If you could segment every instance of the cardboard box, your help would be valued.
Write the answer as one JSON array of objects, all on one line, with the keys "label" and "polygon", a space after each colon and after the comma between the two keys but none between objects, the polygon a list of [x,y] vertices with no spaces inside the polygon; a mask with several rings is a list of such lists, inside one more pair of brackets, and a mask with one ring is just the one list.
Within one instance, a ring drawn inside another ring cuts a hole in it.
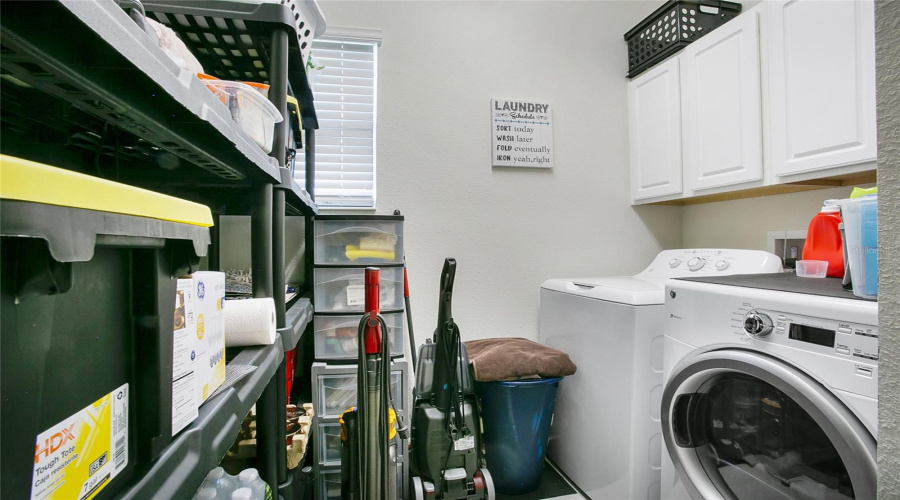
[{"label": "cardboard box", "polygon": [[192,274],[194,295],[193,300],[196,337],[196,368],[198,395],[198,404],[202,404],[225,380],[225,345],[224,328],[225,274],[221,272],[202,271]]},{"label": "cardboard box", "polygon": [[196,350],[196,324],[194,315],[193,300],[194,291],[193,278],[177,279],[174,318],[173,341],[172,432],[173,436],[186,427],[197,418],[199,402],[198,380],[196,370],[197,363]]}]

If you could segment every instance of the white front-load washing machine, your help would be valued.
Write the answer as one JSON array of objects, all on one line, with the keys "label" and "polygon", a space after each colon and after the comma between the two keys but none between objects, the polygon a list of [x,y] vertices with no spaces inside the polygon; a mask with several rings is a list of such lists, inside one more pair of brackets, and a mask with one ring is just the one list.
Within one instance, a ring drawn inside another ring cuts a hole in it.
[{"label": "white front-load washing machine", "polygon": [[660,461],[662,446],[659,407],[662,392],[664,287],[667,279],[678,276],[721,276],[739,273],[781,272],[781,262],[776,255],[758,251],[718,249],[689,249],[662,251],[645,270],[635,276],[579,279],[555,279],[546,281],[541,287],[540,342],[568,353],[577,366],[577,373],[560,381],[548,451],[549,457],[589,496],[598,500],[658,499],[660,495]]},{"label": "white front-load washing machine", "polygon": [[785,273],[776,275],[669,280],[666,289],[664,353],[664,387],[661,410],[665,450],[662,461],[662,498],[729,499],[874,499],[876,495],[876,461],[878,366],[878,302],[859,299],[840,287],[840,278],[811,279]]}]

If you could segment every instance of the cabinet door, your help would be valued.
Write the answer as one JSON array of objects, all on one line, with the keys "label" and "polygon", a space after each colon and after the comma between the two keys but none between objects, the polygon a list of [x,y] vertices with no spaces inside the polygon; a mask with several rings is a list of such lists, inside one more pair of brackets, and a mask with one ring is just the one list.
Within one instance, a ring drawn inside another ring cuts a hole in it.
[{"label": "cabinet door", "polygon": [[750,11],[736,18],[687,47],[680,56],[681,64],[684,164],[685,185],[688,190],[725,186],[762,179],[762,136],[760,92],[759,33],[758,12]]},{"label": "cabinet door", "polygon": [[628,85],[629,107],[630,157],[633,201],[682,193],[682,164],[680,88],[678,58],[672,58],[630,81]]},{"label": "cabinet door", "polygon": [[774,171],[777,177],[874,160],[876,156],[874,13],[872,0],[836,1],[790,0],[769,3],[770,38],[769,42],[771,118],[770,136]]}]

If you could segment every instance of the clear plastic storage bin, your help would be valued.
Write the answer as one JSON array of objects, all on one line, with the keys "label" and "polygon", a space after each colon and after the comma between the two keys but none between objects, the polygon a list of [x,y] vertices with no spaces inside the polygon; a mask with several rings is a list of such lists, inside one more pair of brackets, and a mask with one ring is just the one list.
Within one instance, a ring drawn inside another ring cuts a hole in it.
[{"label": "clear plastic storage bin", "polygon": [[[358,327],[363,315],[322,316],[316,316],[314,321],[315,339],[315,358],[323,360],[356,360],[358,355]],[[388,328],[387,334],[391,344],[391,356],[403,356],[403,313],[381,313]]]},{"label": "clear plastic storage bin", "polygon": [[[364,268],[315,268],[314,273],[315,286],[314,288],[315,312],[364,312],[365,298]],[[381,267],[380,272],[380,310],[402,310],[404,302],[403,291],[403,267]]]},{"label": "clear plastic storage bin", "polygon": [[361,265],[395,263],[403,263],[402,220],[325,220],[317,219],[314,224],[314,246],[315,264],[357,264]]},{"label": "clear plastic storage bin", "polygon": [[322,465],[339,465],[341,461],[341,449],[342,445],[341,438],[341,426],[339,422],[329,422],[319,421],[318,426],[317,437],[320,452],[319,456],[319,460]]},{"label": "clear plastic storage bin", "polygon": [[284,120],[277,108],[265,97],[259,91],[248,85],[240,82],[212,79],[203,79],[204,84],[229,108],[233,119],[248,136],[252,139],[267,153],[271,152],[274,133],[274,124]]},{"label": "clear plastic storage bin", "polygon": [[316,498],[319,500],[341,500],[341,468],[328,470],[320,470],[318,474],[318,493]]},{"label": "clear plastic storage bin", "polygon": [[[321,416],[337,417],[346,410],[356,405],[357,401],[357,374],[319,374],[317,381],[318,395],[317,408]],[[398,369],[391,372],[391,389],[395,407],[399,410],[405,408],[401,388],[401,373]]]},{"label": "clear plastic storage bin", "polygon": [[877,195],[840,200],[842,217],[844,228],[844,243],[850,269],[854,295],[865,298],[876,298],[878,291],[878,252],[877,229]]}]

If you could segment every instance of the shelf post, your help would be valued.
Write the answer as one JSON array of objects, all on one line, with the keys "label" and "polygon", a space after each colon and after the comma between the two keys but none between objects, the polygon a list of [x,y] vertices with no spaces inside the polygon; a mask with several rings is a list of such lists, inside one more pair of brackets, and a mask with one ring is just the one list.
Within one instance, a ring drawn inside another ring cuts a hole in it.
[{"label": "shelf post", "polygon": [[251,210],[251,247],[252,287],[253,297],[258,298],[273,297],[273,278],[272,255],[271,251],[273,222],[272,212],[273,208],[273,185],[269,183],[262,183],[254,186],[254,198]]},{"label": "shelf post", "polygon": [[[290,127],[289,120],[293,117],[288,113],[286,97],[288,89],[287,83],[288,69],[288,32],[283,29],[274,29],[271,34],[271,47],[269,71],[270,78],[269,99],[284,119],[275,125],[272,151],[271,155],[277,160],[280,167],[284,169],[288,131]],[[285,328],[285,291],[284,258],[285,189],[290,189],[291,178],[282,175],[282,182],[275,190],[273,200],[272,257],[274,284],[273,285],[277,328]],[[283,182],[287,178],[288,186]]]},{"label": "shelf post", "polygon": [[305,173],[306,191],[315,203],[315,129],[311,128],[304,128],[305,136],[304,152],[305,158]]},{"label": "shelf post", "polygon": [[277,408],[278,404],[278,377],[284,377],[284,372],[281,368],[284,364],[283,359],[281,364],[273,377],[266,386],[256,404],[257,412],[257,454],[260,476],[272,489],[273,495],[277,495],[279,484],[278,456],[287,452],[283,445],[278,449],[279,434],[284,440],[285,428],[284,420],[279,425]]},{"label": "shelf post", "polygon": [[208,252],[207,260],[208,264],[208,269],[212,271],[220,271],[220,238],[221,232],[220,219],[220,215],[217,211],[212,211],[213,225],[210,229],[210,238],[211,240]]},{"label": "shelf post", "polygon": [[[277,328],[284,328],[286,321],[284,244],[285,240],[285,190],[291,187],[291,175],[285,175],[285,162],[291,115],[287,112],[288,72],[288,41],[289,31],[277,27],[271,34],[271,49],[269,65],[269,99],[284,119],[275,125],[272,152],[282,170],[282,181],[274,190],[273,196],[272,239],[272,259],[273,287]],[[280,484],[287,480],[287,466],[284,423],[286,419],[286,362],[283,358],[258,407],[265,408],[259,415],[258,430],[264,429],[259,455],[264,458],[261,464],[267,471],[266,479],[277,498]],[[275,392],[270,397],[267,392]],[[273,469],[272,473],[268,472],[269,468]],[[303,64],[301,59],[298,64]]]}]

